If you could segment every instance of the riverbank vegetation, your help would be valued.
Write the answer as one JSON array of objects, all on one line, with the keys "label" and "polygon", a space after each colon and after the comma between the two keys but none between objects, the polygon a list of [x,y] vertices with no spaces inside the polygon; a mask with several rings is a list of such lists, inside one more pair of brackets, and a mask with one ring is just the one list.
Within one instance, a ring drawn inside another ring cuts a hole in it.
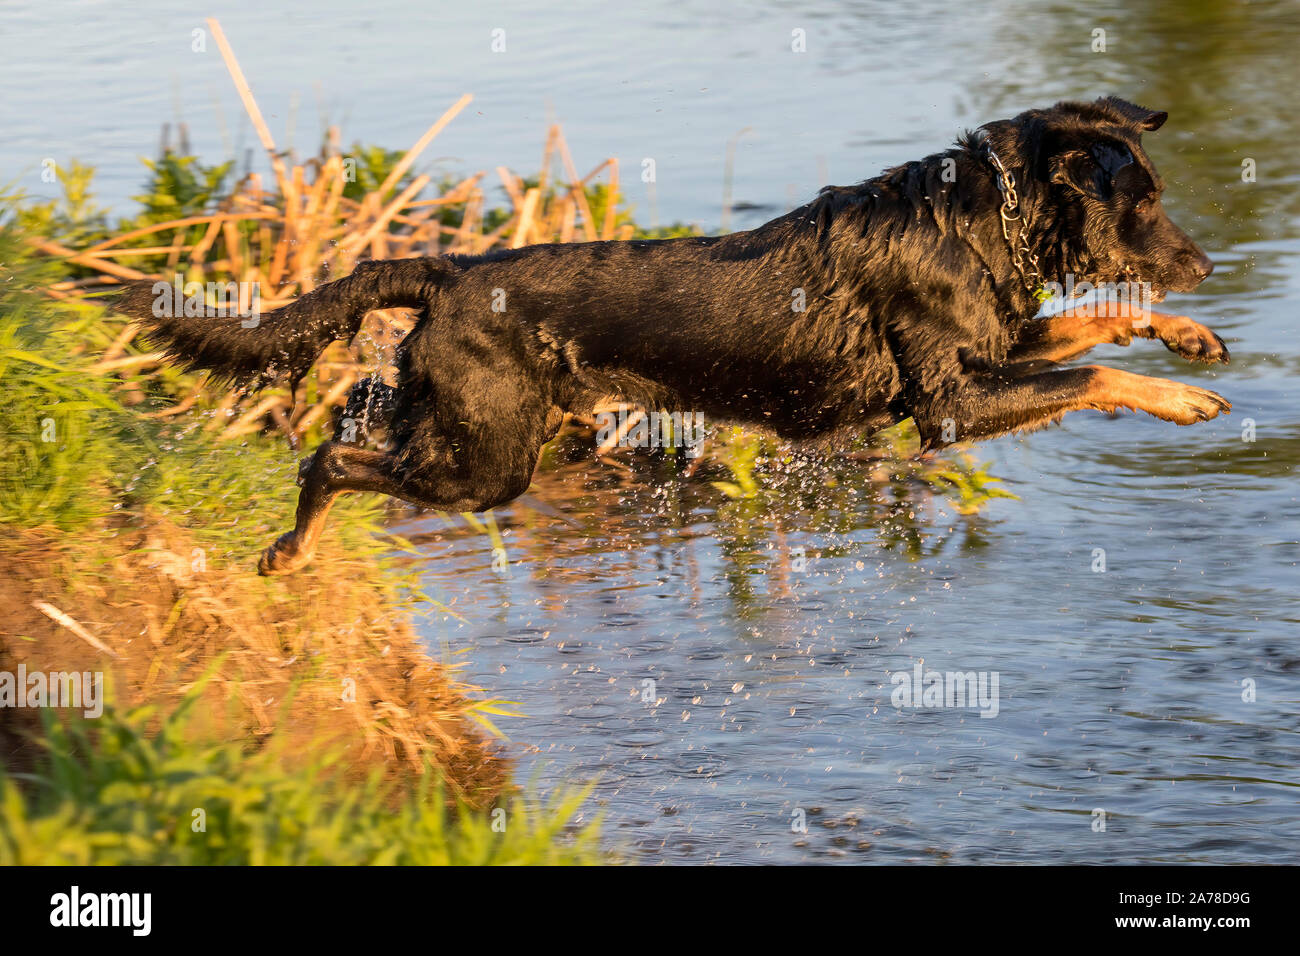
[{"label": "riverbank vegetation", "polygon": [[[10,449],[0,460],[0,596],[8,613],[0,631],[0,672],[103,674],[104,716],[83,720],[76,710],[26,707],[9,698],[0,714],[0,862],[381,862],[385,860],[589,860],[594,832],[558,839],[572,817],[574,795],[540,809],[512,788],[493,731],[505,707],[457,679],[455,668],[431,658],[411,625],[419,588],[384,555],[403,546],[383,531],[377,501],[341,502],[328,558],[289,583],[249,573],[249,543],[269,538],[292,511],[294,457],[281,437],[253,434],[231,443],[193,417],[156,415],[170,403],[160,382],[134,402],[126,379],[98,373],[91,345],[117,333],[99,306],[52,299],[44,292],[63,275],[58,264],[34,259],[11,214],[0,231],[0,367],[8,392],[0,418]],[[184,804],[222,821],[218,830],[195,831]]]}]

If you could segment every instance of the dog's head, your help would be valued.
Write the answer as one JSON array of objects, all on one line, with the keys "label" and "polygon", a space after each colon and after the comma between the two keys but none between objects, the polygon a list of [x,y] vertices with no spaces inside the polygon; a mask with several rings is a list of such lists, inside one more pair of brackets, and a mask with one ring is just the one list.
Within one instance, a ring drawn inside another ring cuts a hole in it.
[{"label": "dog's head", "polygon": [[1078,224],[1079,258],[1090,263],[1093,282],[1148,282],[1157,301],[1169,292],[1193,291],[1212,271],[1213,263],[1201,248],[1168,217],[1161,204],[1164,184],[1141,145],[1141,134],[1159,129],[1168,118],[1165,112],[1149,110],[1112,96],[1089,103],[1062,102],[1049,110],[1032,112],[1037,139],[1035,179],[1048,186],[1056,212]]}]

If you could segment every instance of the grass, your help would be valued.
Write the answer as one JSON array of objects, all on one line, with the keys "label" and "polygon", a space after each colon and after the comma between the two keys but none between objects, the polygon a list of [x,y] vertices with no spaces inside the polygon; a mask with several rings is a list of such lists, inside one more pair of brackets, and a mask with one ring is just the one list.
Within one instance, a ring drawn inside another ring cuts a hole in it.
[{"label": "grass", "polygon": [[[922,455],[914,423],[909,419],[860,442],[856,455],[860,460],[875,462],[879,471],[890,481],[925,490],[944,497],[960,516],[975,516],[994,498],[1018,499],[1016,495],[996,485],[1002,481],[988,472],[991,462],[977,463],[962,447],[949,448],[944,455]],[[776,441],[736,426],[715,431],[710,448],[710,460],[728,470],[729,478],[710,483],[732,501],[760,498],[764,491],[780,492],[770,486],[770,467],[788,453]]]},{"label": "grass", "polygon": [[[51,263],[32,258],[12,215],[0,214],[0,259],[6,271],[0,290],[0,375],[5,379],[7,400],[0,404],[0,426],[12,445],[0,461],[0,524],[33,531],[92,532],[112,515],[120,521],[144,514],[196,529],[196,544],[218,555],[248,552],[250,526],[271,529],[293,512],[295,454],[282,443],[252,435],[235,450],[212,435],[212,416],[179,421],[150,414],[153,406],[166,401],[164,388],[133,405],[133,392],[117,379],[98,374],[86,345],[112,334],[115,322],[94,304],[51,300],[40,293],[58,273]],[[374,550],[378,513],[373,501],[359,499],[344,503],[342,530],[353,546]]]},{"label": "grass", "polygon": [[394,782],[375,771],[362,781],[339,780],[333,754],[318,752],[308,761],[288,766],[276,743],[251,751],[242,741],[207,742],[190,728],[199,695],[193,692],[160,721],[151,706],[123,714],[110,709],[97,721],[45,719],[37,766],[19,777],[0,774],[0,865],[560,865],[604,862],[597,823],[573,831],[570,826],[588,792],[563,792],[539,808],[518,797],[485,814],[463,805],[449,808],[441,777],[432,766]]}]

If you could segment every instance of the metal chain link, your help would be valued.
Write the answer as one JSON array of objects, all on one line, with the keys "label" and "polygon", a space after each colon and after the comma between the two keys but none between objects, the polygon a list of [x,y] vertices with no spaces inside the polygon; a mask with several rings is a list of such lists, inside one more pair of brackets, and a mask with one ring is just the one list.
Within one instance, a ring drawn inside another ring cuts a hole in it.
[{"label": "metal chain link", "polygon": [[[1006,168],[992,148],[986,144],[985,150],[998,175],[997,185],[1003,199],[999,212],[1003,234],[1011,253],[1012,262],[1029,292],[1037,297],[1044,284],[1037,257],[1025,240],[1028,230],[1020,205],[1013,174]],[[1011,237],[1012,223],[1019,223],[1016,238]]]}]

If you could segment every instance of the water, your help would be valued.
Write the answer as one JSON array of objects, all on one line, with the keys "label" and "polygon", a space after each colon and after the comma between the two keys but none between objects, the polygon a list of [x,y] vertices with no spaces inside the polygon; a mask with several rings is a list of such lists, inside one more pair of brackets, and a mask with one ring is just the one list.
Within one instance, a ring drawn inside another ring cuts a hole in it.
[{"label": "water", "polygon": [[[734,190],[739,228],[779,212],[826,181],[849,182],[945,145],[964,127],[1063,97],[1115,92],[1172,115],[1147,146],[1170,184],[1166,207],[1219,264],[1201,292],[1169,302],[1223,333],[1234,354],[1230,367],[1190,367],[1155,343],[1096,350],[1097,361],[1211,386],[1234,401],[1232,416],[1184,430],[1140,416],[1071,415],[1064,426],[975,449],[1018,495],[971,521],[914,489],[875,484],[864,465],[796,473],[769,501],[730,501],[705,482],[661,481],[554,454],[528,500],[497,512],[511,566],[496,574],[489,540],[456,522],[410,521],[427,590],[460,616],[432,615],[425,627],[432,648],[465,663],[464,676],[529,715],[505,722],[522,772],[548,787],[599,778],[590,812],[603,811],[611,838],[639,861],[1294,862],[1300,845],[1300,651],[1297,375],[1300,371],[1300,206],[1294,162],[1300,12],[1289,3],[949,4],[920,0],[909,4],[754,4],[737,11],[691,1],[649,10],[580,3],[569,12],[501,4],[480,10],[318,3],[308,17],[238,2],[218,11],[276,134],[285,135],[296,90],[292,142],[310,152],[324,112],[351,138],[397,146],[410,142],[463,90],[477,97],[433,150],[446,170],[535,169],[548,116],[560,118],[582,169],[618,154],[640,219],[719,225],[726,142],[739,131]],[[119,207],[142,178],[135,157],[152,151],[160,121],[181,114],[199,151],[213,159],[252,142],[217,54],[189,51],[195,19],[154,3],[130,8],[14,2],[4,11],[5,116],[0,168],[38,195],[40,158],[74,156],[99,165],[102,201]],[[997,673],[999,710],[895,708],[893,676],[920,663],[928,670]],[[656,194],[634,175],[646,156],[657,160]],[[507,29],[507,53],[489,53],[491,28]],[[792,29],[807,30],[808,53],[789,52]],[[1107,30],[1107,53],[1090,52],[1094,28]],[[1245,158],[1256,163],[1256,183],[1241,180]]]}]

